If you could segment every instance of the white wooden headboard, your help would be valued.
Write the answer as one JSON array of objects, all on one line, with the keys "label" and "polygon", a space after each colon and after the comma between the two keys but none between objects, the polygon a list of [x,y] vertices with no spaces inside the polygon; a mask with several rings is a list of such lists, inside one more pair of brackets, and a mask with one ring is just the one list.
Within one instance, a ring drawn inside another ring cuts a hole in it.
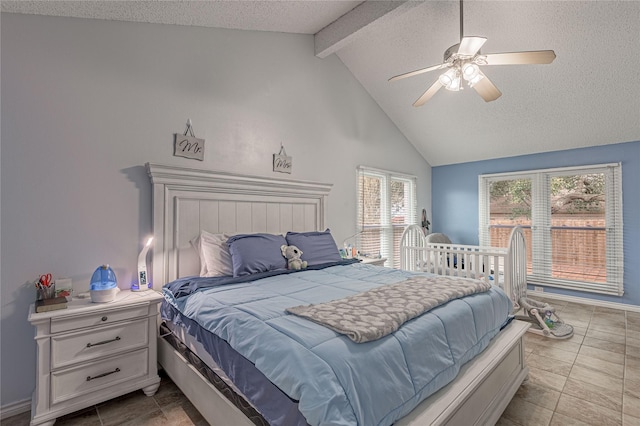
[{"label": "white wooden headboard", "polygon": [[231,234],[265,232],[284,235],[287,231],[301,231],[324,230],[326,226],[327,202],[331,184],[253,176],[147,163],[146,167],[152,184],[153,224],[153,273],[151,279],[155,290],[160,291],[164,284],[180,277],[199,274],[199,259],[189,240],[197,236],[201,229],[214,233],[227,233]]}]

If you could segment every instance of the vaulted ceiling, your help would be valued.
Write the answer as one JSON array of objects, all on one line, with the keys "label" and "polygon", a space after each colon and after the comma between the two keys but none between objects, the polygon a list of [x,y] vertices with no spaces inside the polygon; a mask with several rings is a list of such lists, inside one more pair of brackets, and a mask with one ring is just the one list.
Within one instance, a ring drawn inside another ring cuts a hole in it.
[{"label": "vaulted ceiling", "polygon": [[459,42],[460,32],[459,1],[154,1],[2,1],[2,12],[8,12],[227,28],[247,30],[315,34],[315,55],[322,58],[335,53],[411,143],[434,166],[525,154],[640,140],[640,1],[498,1],[468,0],[464,2],[464,34],[487,37],[482,53],[553,49],[558,58],[550,65],[485,66],[483,71],[504,94],[497,101],[486,103],[471,89],[455,92],[441,90],[421,108],[411,105],[439,76],[437,71],[390,83],[388,79],[394,75],[441,63],[445,49]]}]

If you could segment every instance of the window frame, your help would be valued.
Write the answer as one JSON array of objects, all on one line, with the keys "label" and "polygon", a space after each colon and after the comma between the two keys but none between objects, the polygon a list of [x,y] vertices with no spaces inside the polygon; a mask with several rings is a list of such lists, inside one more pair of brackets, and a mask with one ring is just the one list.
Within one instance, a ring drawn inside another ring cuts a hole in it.
[{"label": "window frame", "polygon": [[[360,176],[366,176],[375,177],[381,179],[380,198],[381,196],[380,227],[375,227],[367,226],[366,229],[380,229],[380,255],[387,260],[384,266],[393,266],[400,263],[399,257],[400,253],[395,251],[394,246],[394,229],[401,225],[403,230],[409,225],[413,224],[417,224],[418,219],[417,206],[417,177],[413,175],[365,166],[360,165],[356,169],[356,198],[357,202],[356,213],[356,228],[358,237],[364,232],[365,228],[364,224],[360,221],[362,205],[363,201],[361,197],[362,190],[360,186]],[[410,191],[407,202],[407,216],[406,223],[394,226],[392,222],[391,181],[400,181],[410,185]],[[359,237],[356,244],[360,245]]]},{"label": "window frame", "polygon": [[[602,164],[511,172],[479,175],[479,241],[481,246],[490,246],[490,184],[497,181],[521,179],[531,179],[532,191],[531,224],[532,265],[535,271],[543,272],[528,276],[528,283],[559,288],[604,294],[622,296],[624,292],[624,246],[622,200],[622,163]],[[605,240],[607,283],[600,283],[553,278],[550,273],[552,252],[550,237],[547,231],[551,229],[551,210],[549,202],[550,179],[559,176],[588,174],[603,173],[605,177]]]}]

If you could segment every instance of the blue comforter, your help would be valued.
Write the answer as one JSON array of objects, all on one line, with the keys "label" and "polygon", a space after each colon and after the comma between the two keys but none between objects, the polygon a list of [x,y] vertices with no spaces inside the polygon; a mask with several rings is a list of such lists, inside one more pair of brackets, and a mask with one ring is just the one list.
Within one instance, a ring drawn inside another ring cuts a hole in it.
[{"label": "blue comforter", "polygon": [[184,292],[184,283],[164,286],[165,299],[184,315],[226,341],[238,352],[253,363],[270,380],[291,398],[299,401],[299,409],[310,425],[389,425],[407,414],[422,401],[455,378],[461,366],[482,351],[508,318],[511,304],[506,295],[498,288],[452,301],[409,321],[392,334],[375,341],[359,344],[342,335],[315,323],[285,312],[286,308],[303,304],[320,303],[356,294],[383,285],[403,281],[415,273],[361,264],[349,264],[266,277],[256,281],[208,285],[193,285],[193,280],[189,280],[191,291]]}]

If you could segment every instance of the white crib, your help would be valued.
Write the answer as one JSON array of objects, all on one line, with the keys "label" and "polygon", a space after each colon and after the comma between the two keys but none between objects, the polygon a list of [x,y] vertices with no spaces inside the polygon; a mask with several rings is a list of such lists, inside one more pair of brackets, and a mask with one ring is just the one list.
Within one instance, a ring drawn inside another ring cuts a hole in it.
[{"label": "white crib", "polygon": [[429,244],[421,227],[417,225],[410,225],[405,229],[400,243],[401,259],[401,269],[412,271],[418,271],[444,275],[481,279],[494,285],[500,286],[511,299],[514,306],[514,313],[519,307],[518,302],[519,298],[526,295],[527,263],[525,238],[520,227],[515,227],[511,233],[508,246],[503,248],[439,243]]}]

